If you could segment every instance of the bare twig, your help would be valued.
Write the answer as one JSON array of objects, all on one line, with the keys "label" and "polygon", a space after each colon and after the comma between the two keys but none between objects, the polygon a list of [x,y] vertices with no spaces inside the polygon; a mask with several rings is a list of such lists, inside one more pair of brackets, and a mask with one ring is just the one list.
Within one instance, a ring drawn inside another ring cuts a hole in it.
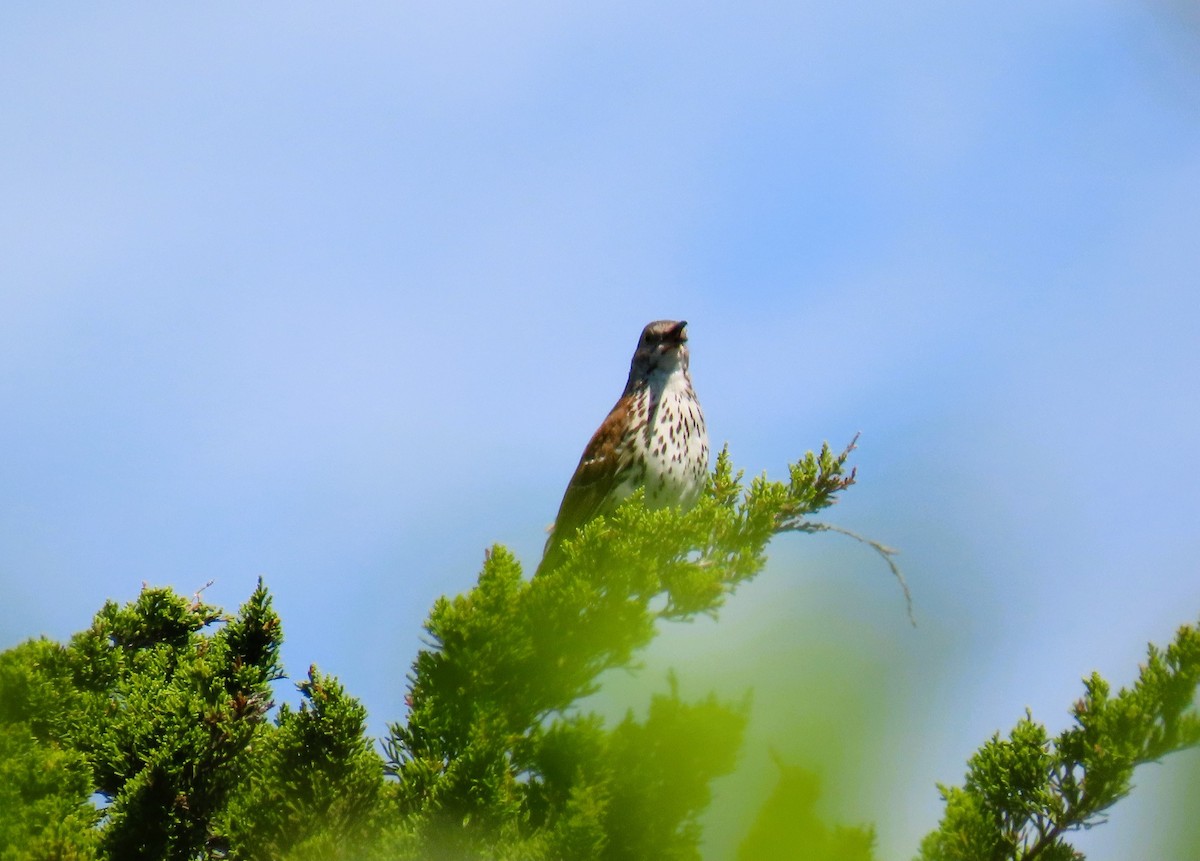
[{"label": "bare twig", "polygon": [[201,597],[202,593],[213,585],[215,581],[210,579],[204,585],[194,592],[192,605],[189,609],[196,610],[202,605]]},{"label": "bare twig", "polygon": [[906,603],[906,610],[909,620],[913,627],[917,625],[910,591],[906,581],[895,559],[898,551],[879,542],[845,528],[829,524],[810,521],[802,521],[797,523],[781,526],[778,531],[791,531],[812,533],[821,532],[835,532],[849,537],[872,548],[886,563],[901,587]]}]

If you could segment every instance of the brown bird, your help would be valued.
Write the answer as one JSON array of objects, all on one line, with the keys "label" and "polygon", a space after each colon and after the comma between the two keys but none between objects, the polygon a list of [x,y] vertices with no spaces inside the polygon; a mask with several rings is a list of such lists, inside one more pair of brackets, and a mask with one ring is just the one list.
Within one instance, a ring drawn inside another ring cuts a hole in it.
[{"label": "brown bird", "polygon": [[709,447],[704,419],[690,379],[686,321],[655,321],[644,327],[634,354],[624,392],[590,440],[567,487],[538,568],[538,574],[555,566],[562,559],[561,544],[594,517],[610,514],[639,487],[645,487],[645,503],[650,509],[677,505],[686,510],[694,505],[703,489],[708,469]]}]

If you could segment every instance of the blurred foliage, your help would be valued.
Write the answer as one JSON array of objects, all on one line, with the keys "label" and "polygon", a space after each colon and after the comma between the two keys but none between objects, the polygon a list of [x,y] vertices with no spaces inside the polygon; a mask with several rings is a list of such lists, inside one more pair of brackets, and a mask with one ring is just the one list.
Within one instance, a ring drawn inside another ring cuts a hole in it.
[{"label": "blurred foliage", "polygon": [[[1168,781],[1160,790],[1159,797],[1154,799],[1159,813],[1163,814],[1153,838],[1153,845],[1149,854],[1161,859],[1186,859],[1200,856],[1200,793],[1200,750],[1193,750],[1181,757],[1182,762],[1172,764],[1179,766],[1173,780]],[[1177,804],[1175,799],[1187,799],[1190,803],[1186,805]]]},{"label": "blurred foliage", "polygon": [[[492,547],[472,591],[436,602],[426,625],[428,640],[408,673],[407,717],[391,725],[379,746],[366,735],[365,710],[336,680],[312,667],[299,685],[299,706],[281,705],[270,720],[272,683],[284,676],[279,658],[283,630],[262,582],[234,616],[166,589],[145,588],[133,603],[104,605],[90,627],[64,644],[34,639],[0,654],[0,861],[47,859],[455,859],[701,859],[701,815],[711,805],[713,780],[734,769],[745,734],[750,700],[684,699],[673,678],[618,720],[606,720],[589,706],[607,671],[629,669],[664,621],[715,615],[731,594],[763,568],[767,542],[778,533],[820,531],[809,518],[855,481],[845,459],[826,447],[793,465],[786,483],[758,477],[745,484],[722,451],[703,499],[689,512],[645,510],[638,495],[564,542],[561,562],[529,580],[507,549]],[[1077,726],[1053,742],[1028,718],[1008,740],[993,739],[972,759],[966,786],[949,791],[943,828],[921,846],[925,858],[1065,858],[1061,832],[1092,823],[1127,790],[1133,766],[1197,741],[1192,699],[1200,666],[1194,630],[1187,628],[1165,653],[1154,651],[1138,685],[1113,697],[1097,676],[1076,708]],[[783,858],[866,861],[873,857],[871,829],[831,825],[818,814],[818,782],[811,772],[777,759],[776,787],[739,843],[738,860]]]},{"label": "blurred foliage", "polygon": [[819,793],[819,781],[816,774],[797,766],[787,764],[774,755],[780,774],[776,788],[761,809],[749,832],[738,849],[737,861],[794,858],[809,861],[871,861],[874,836],[872,829],[827,825],[815,811]]},{"label": "blurred foliage", "polygon": [[792,466],[788,483],[756,478],[745,489],[725,450],[720,454],[706,494],[690,512],[645,509],[637,493],[609,518],[596,518],[565,543],[558,565],[527,581],[514,557],[498,546],[488,553],[477,587],[466,595],[437,602],[426,625],[432,642],[416,658],[410,678],[408,722],[392,725],[384,745],[390,773],[397,777],[401,807],[425,845],[438,845],[439,858],[499,857],[516,845],[522,858],[685,859],[700,858],[698,816],[708,804],[710,780],[733,769],[745,721],[744,707],[716,701],[686,705],[675,691],[655,697],[643,722],[629,715],[614,729],[571,706],[595,691],[600,673],[627,665],[654,635],[657,621],[715,613],[730,593],[762,569],[768,540],[830,504],[854,479],[844,468],[850,449],[836,455],[827,447]]}]

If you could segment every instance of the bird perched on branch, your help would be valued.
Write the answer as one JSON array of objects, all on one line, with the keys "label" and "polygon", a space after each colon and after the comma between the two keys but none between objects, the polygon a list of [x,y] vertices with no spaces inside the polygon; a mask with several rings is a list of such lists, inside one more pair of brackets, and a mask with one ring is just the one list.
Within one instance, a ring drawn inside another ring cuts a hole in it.
[{"label": "bird perched on branch", "polygon": [[690,379],[686,321],[655,321],[644,327],[633,357],[624,392],[590,440],[567,487],[537,572],[550,570],[562,560],[561,544],[594,517],[611,514],[635,490],[644,486],[647,508],[678,506],[686,510],[694,505],[703,489],[708,469],[709,447],[704,418]]}]

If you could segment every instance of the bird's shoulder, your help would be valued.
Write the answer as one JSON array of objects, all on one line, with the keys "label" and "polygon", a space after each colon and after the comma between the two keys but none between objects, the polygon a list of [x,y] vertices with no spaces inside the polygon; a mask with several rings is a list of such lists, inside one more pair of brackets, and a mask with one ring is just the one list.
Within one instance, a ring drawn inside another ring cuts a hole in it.
[{"label": "bird's shoulder", "polygon": [[630,438],[636,431],[639,419],[637,413],[636,399],[624,395],[612,409],[591,438],[582,455],[564,496],[554,527],[559,538],[567,537],[576,529],[601,512],[606,500],[623,479],[632,460],[633,452]]}]

